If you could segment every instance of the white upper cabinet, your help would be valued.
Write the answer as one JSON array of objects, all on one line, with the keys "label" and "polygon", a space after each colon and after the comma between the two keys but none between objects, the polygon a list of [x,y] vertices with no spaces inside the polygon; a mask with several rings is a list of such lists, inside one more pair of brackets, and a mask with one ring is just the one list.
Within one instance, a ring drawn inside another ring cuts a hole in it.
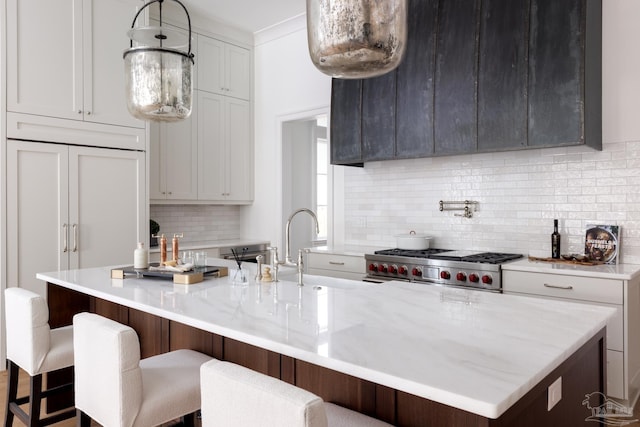
[{"label": "white upper cabinet", "polygon": [[248,101],[198,91],[198,191],[199,199],[234,204],[247,204],[253,202],[253,146],[251,134],[250,105]]},{"label": "white upper cabinet", "polygon": [[251,100],[251,55],[250,50],[198,34],[198,56],[195,61],[199,63],[198,72],[198,89],[214,93],[246,100]]},{"label": "white upper cabinet", "polygon": [[165,200],[194,200],[198,199],[197,186],[197,107],[196,92],[195,90],[191,117],[177,122],[167,122],[151,123],[151,131],[149,156],[150,166],[150,198],[153,202]]},{"label": "white upper cabinet", "polygon": [[138,9],[143,3],[139,0],[62,0],[52,1],[30,0],[7,0],[7,111],[30,114],[84,122],[144,128],[145,124],[129,115],[125,104],[123,52],[129,46],[129,40],[126,34]]}]

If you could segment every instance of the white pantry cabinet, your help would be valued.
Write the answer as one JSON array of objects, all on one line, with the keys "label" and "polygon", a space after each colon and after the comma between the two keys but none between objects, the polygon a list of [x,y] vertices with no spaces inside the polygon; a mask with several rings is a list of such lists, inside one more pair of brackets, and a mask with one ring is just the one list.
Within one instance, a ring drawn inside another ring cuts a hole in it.
[{"label": "white pantry cabinet", "polygon": [[253,199],[253,178],[254,174],[253,159],[253,147],[251,133],[251,118],[250,103],[244,100],[223,96],[198,90],[198,199],[222,202],[233,204],[249,204]]},{"label": "white pantry cabinet", "polygon": [[[7,111],[64,119],[56,126],[63,127],[73,126],[82,128],[82,122],[124,126],[143,129],[145,124],[128,114],[124,89],[124,68],[122,55],[124,50],[129,47],[129,40],[126,34],[139,7],[144,3],[140,0],[61,0],[53,1],[31,0],[7,0]],[[22,137],[8,133],[9,137]]]},{"label": "white pantry cabinet", "polygon": [[250,50],[214,39],[203,35],[197,35],[198,56],[195,60],[199,63],[198,74],[198,89],[218,94],[246,100],[251,100],[251,55]]},{"label": "white pantry cabinet", "polygon": [[507,265],[503,272],[503,290],[505,294],[517,294],[552,299],[571,300],[577,302],[608,306],[616,309],[616,313],[607,325],[607,395],[624,401],[632,407],[640,393],[640,337],[637,332],[637,326],[640,322],[640,277],[631,280],[617,278],[610,274],[606,277],[595,273],[572,274],[570,270],[554,270],[553,268],[539,267],[539,271],[517,271],[517,263]]},{"label": "white pantry cabinet", "polygon": [[58,144],[9,140],[7,146],[7,287],[20,286],[45,295],[45,284],[34,277],[39,272],[131,263],[137,241],[148,241],[148,225],[145,202],[145,156],[144,152],[71,146]]}]

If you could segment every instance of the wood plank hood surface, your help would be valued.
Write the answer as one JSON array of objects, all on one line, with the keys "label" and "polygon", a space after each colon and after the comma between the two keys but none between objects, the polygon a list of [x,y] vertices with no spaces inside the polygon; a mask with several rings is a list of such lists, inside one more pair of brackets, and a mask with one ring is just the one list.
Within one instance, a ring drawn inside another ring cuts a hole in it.
[{"label": "wood plank hood surface", "polygon": [[394,71],[376,78],[357,80],[333,79],[331,115],[331,164],[361,165],[369,161],[574,145],[585,145],[602,150],[601,86],[602,82],[602,2],[596,0],[410,0],[408,45],[403,63]]}]

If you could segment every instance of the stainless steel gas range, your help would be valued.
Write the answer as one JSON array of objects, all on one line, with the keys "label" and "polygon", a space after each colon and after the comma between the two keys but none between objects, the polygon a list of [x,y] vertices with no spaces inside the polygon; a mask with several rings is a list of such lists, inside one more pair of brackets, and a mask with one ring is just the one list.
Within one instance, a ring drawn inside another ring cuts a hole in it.
[{"label": "stainless steel gas range", "polygon": [[431,248],[422,250],[387,249],[376,251],[372,254],[365,254],[367,269],[367,275],[364,280],[372,282],[381,282],[393,280],[409,281],[419,283],[453,286],[497,292],[502,292],[501,264],[524,257],[522,254],[499,253],[475,251],[465,251]]}]

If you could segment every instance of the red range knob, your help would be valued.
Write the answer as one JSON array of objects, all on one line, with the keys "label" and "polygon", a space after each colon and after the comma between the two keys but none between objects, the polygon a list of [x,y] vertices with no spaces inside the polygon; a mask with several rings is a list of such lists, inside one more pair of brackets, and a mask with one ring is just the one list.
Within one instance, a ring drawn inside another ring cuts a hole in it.
[{"label": "red range knob", "polygon": [[459,281],[466,281],[466,277],[465,273],[461,272],[458,272],[456,276],[456,279]]},{"label": "red range knob", "polygon": [[405,266],[401,266],[400,268],[399,266],[398,273],[401,275],[407,275],[407,267]]},{"label": "red range knob", "polygon": [[451,277],[450,273],[447,271],[441,271],[440,275],[441,279],[449,280]]},{"label": "red range knob", "polygon": [[393,266],[390,266],[388,270],[389,270],[389,273],[394,274],[396,274],[398,271],[398,269],[396,265],[391,265]]},{"label": "red range knob", "polygon": [[475,283],[479,282],[479,276],[477,274],[473,273],[469,275],[469,281]]},{"label": "red range knob", "polygon": [[387,270],[387,265],[383,264],[378,267],[378,271],[380,272],[387,273],[388,269]]},{"label": "red range knob", "polygon": [[369,271],[377,271],[377,267],[376,265],[372,263],[371,265],[370,263],[368,267]]},{"label": "red range knob", "polygon": [[485,284],[491,284],[492,282],[492,277],[489,275],[483,275],[482,278],[482,283]]},{"label": "red range knob", "polygon": [[421,276],[422,273],[420,269],[416,267],[415,266],[412,270],[412,275],[415,276]]}]

